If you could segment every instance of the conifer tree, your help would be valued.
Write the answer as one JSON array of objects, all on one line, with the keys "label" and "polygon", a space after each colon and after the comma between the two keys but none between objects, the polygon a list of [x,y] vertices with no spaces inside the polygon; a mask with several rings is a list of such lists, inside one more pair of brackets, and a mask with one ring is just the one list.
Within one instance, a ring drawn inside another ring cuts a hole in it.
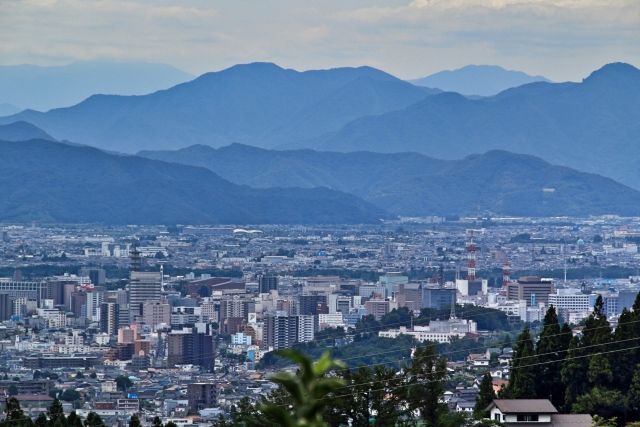
[{"label": "conifer tree", "polygon": [[536,359],[534,351],[534,345],[528,327],[525,327],[522,333],[518,336],[513,358],[513,363],[510,375],[510,382],[505,394],[510,398],[535,398],[536,394],[536,379],[535,368]]},{"label": "conifer tree", "polygon": [[72,411],[67,418],[67,425],[70,427],[82,427],[82,421],[75,411]]},{"label": "conifer tree", "polygon": [[635,368],[635,372],[632,379],[628,392],[626,396],[627,400],[627,410],[629,415],[631,419],[636,420],[640,420],[640,363]]},{"label": "conifer tree", "polygon": [[566,355],[567,348],[564,345],[564,340],[562,336],[557,314],[555,309],[552,304],[544,317],[543,328],[536,347],[537,363],[540,363],[536,384],[536,394],[538,398],[548,398],[557,407],[561,407],[564,402],[564,386],[562,382],[560,373],[562,361]]},{"label": "conifer tree", "polygon": [[138,414],[133,414],[130,419],[129,423],[129,427],[141,427],[141,423]]},{"label": "conifer tree", "polygon": [[84,426],[87,427],[106,427],[103,421],[100,416],[96,413],[92,411],[88,413],[87,417],[84,422]]},{"label": "conifer tree", "polygon": [[403,388],[408,405],[410,411],[418,410],[421,418],[426,426],[434,427],[437,426],[440,419],[447,412],[446,407],[440,400],[444,390],[443,382],[446,375],[446,359],[438,357],[434,345],[429,345],[417,348],[414,353],[412,363],[405,371],[407,386]]},{"label": "conifer tree", "polygon": [[493,383],[492,378],[489,372],[488,372],[483,375],[482,380],[480,384],[478,397],[474,409],[474,417],[479,418],[484,418],[488,417],[488,413],[486,410],[487,406],[495,399],[495,394],[493,388]]},{"label": "conifer tree", "polygon": [[47,411],[47,414],[51,424],[53,425],[60,424],[65,424],[66,420],[63,407],[60,401],[56,398],[51,404]]}]

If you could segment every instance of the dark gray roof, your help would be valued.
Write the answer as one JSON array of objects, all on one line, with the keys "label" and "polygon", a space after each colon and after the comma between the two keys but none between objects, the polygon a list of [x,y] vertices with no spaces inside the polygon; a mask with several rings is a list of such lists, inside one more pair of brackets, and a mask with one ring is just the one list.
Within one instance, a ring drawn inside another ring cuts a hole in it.
[{"label": "dark gray roof", "polygon": [[506,414],[513,413],[535,413],[556,414],[558,411],[548,399],[495,399],[489,407],[497,406],[500,411]]},{"label": "dark gray roof", "polygon": [[552,427],[588,427],[592,426],[592,419],[591,415],[587,414],[553,414],[551,419],[552,423]]}]

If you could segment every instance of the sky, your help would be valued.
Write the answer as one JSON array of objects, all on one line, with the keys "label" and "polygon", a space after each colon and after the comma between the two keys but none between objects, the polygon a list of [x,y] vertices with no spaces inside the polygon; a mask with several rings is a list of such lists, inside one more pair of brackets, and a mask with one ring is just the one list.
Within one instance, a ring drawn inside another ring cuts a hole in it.
[{"label": "sky", "polygon": [[0,0],[0,65],[21,64],[58,65],[85,60],[141,61],[167,63],[194,74],[223,69],[237,63],[265,61],[300,70],[363,65],[380,68],[402,78],[417,78],[445,69],[454,69],[469,64],[495,64],[560,81],[578,81],[608,62],[621,61],[640,66],[640,0],[391,0],[385,1],[333,0]]}]

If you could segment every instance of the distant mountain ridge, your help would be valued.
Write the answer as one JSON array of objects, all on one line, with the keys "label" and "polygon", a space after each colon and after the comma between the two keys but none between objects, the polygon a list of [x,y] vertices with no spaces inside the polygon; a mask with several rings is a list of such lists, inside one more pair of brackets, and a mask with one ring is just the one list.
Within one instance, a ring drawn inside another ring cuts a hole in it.
[{"label": "distant mountain ridge", "polygon": [[354,196],[325,188],[315,189],[253,189],[228,182],[205,168],[172,164],[133,156],[110,154],[91,147],[73,145],[43,140],[11,142],[0,141],[0,187],[3,193],[0,199],[0,222],[31,222],[130,224],[220,224],[301,223],[305,224],[340,223],[372,223],[389,216],[384,211]]},{"label": "distant mountain ridge", "polygon": [[[0,66],[0,103],[12,104],[13,109],[32,109],[40,111],[46,111],[53,108],[70,106],[79,103],[91,95],[100,94],[140,95],[167,88],[192,79],[192,75],[169,65],[161,64],[134,62],[84,61],[61,66],[48,66],[22,65]],[[18,111],[4,112],[8,115]]]},{"label": "distant mountain ridge", "polygon": [[308,147],[325,150],[349,152],[356,151],[397,152],[414,151],[439,158],[454,159],[474,153],[498,149],[538,156],[550,162],[608,176],[640,190],[640,115],[640,70],[628,64],[614,62],[595,71],[580,83],[552,83],[538,82],[506,90],[493,97],[472,100],[454,93],[444,93],[432,96],[401,110],[354,120],[340,130],[306,143]]},{"label": "distant mountain ridge", "polygon": [[627,216],[640,214],[640,192],[601,176],[579,172],[566,167],[554,166],[538,158],[501,151],[491,151],[484,154],[469,156],[461,160],[438,160],[415,153],[382,153],[363,152],[343,153],[306,150],[276,151],[236,144],[217,149],[206,146],[193,146],[181,150],[165,152],[140,152],[141,156],[162,160],[206,167],[233,182],[260,188],[291,186],[310,188],[315,187],[327,187],[356,195],[393,214],[405,216],[467,214],[496,214],[526,216],[551,216],[562,215],[583,216],[613,213]]},{"label": "distant mountain ridge", "polygon": [[493,96],[507,89],[520,86],[526,84],[540,81],[549,82],[548,79],[542,76],[532,76],[520,71],[508,70],[499,66],[491,65],[469,65],[458,69],[441,71],[427,76],[409,81],[416,85],[440,89],[447,92],[455,92],[469,96],[475,95],[480,96]]},{"label": "distant mountain ridge", "polygon": [[135,152],[141,149],[173,149],[196,143],[216,146],[239,142],[265,147],[293,143],[339,129],[351,120],[368,115],[373,115],[403,108],[425,98],[436,91],[417,87],[371,67],[345,68],[300,72],[268,63],[241,64],[218,72],[204,74],[192,81],[145,96],[110,96],[96,95],[73,107],[56,109],[46,113],[28,111],[2,119],[2,123],[19,120],[25,120],[42,128],[58,139],[63,139],[121,152]]},{"label": "distant mountain ridge", "polygon": [[0,141],[23,141],[35,139],[40,139],[54,141],[54,139],[43,130],[27,122],[19,121],[4,125],[0,125]]}]

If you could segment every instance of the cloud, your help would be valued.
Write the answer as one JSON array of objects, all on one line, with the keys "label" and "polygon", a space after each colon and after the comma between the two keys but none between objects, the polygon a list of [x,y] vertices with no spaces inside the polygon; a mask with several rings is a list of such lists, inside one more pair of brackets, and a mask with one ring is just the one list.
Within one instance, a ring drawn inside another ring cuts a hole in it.
[{"label": "cloud", "polygon": [[633,0],[390,0],[384,2],[328,0],[263,0],[256,2],[243,0],[44,0],[1,0],[0,5],[0,60],[6,63],[64,63],[76,60],[99,59],[140,60],[169,63],[193,72],[202,72],[225,67],[240,62],[266,60],[301,69],[367,64],[379,67],[404,77],[413,77],[470,63],[493,63],[538,74],[544,74],[559,80],[580,78],[603,63],[618,60],[640,63],[640,2]]}]

